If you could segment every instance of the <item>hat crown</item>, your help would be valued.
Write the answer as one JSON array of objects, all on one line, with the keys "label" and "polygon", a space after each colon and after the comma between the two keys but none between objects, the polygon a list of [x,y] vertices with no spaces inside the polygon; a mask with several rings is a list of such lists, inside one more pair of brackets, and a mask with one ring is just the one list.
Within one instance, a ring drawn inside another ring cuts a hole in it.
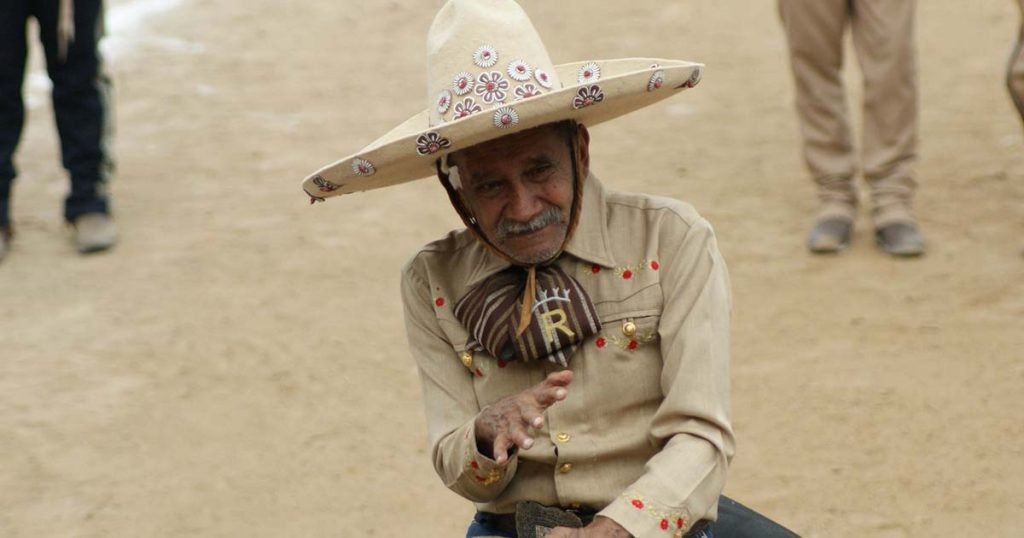
[{"label": "hat crown", "polygon": [[521,100],[562,88],[549,54],[528,16],[518,4],[511,0],[449,0],[439,11],[430,28],[427,38],[427,107],[429,113],[429,125],[433,127]]}]

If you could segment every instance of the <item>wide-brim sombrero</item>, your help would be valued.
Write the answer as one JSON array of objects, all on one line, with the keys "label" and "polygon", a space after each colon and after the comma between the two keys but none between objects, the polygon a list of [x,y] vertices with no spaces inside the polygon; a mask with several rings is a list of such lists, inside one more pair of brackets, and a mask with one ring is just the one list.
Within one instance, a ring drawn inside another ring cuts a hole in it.
[{"label": "wide-brim sombrero", "polygon": [[428,108],[359,151],[317,170],[303,181],[303,188],[313,202],[335,196],[385,187],[435,175],[437,160],[449,153],[530,128],[564,120],[574,120],[589,127],[656,103],[699,82],[704,65],[687,61],[649,58],[634,58],[583,61],[554,66],[526,14],[513,0],[450,0],[439,12],[428,34]]}]

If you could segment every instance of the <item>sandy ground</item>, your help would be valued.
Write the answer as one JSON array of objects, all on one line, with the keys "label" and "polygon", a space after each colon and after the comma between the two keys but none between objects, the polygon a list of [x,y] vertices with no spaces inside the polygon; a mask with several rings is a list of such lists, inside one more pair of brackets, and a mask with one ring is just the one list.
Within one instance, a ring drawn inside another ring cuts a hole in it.
[{"label": "sandy ground", "polygon": [[[473,509],[439,483],[428,460],[418,383],[404,343],[397,286],[399,266],[420,246],[458,224],[440,188],[430,180],[309,206],[297,183],[306,173],[361,146],[421,108],[425,32],[440,1],[333,2],[114,0],[108,48],[117,89],[119,178],[112,188],[123,241],[111,254],[82,258],[74,253],[59,212],[66,181],[60,168],[43,76],[32,77],[33,106],[23,141],[14,213],[20,234],[0,273],[0,537],[354,536],[460,536]],[[851,250],[835,258],[810,257],[802,244],[815,201],[799,155],[791,82],[774,3],[734,0],[524,1],[557,61],[636,55],[689,58],[709,65],[702,85],[681,97],[594,130],[595,169],[611,187],[673,196],[692,202],[715,226],[734,279],[734,421],[740,444],[726,492],[809,537],[1024,536],[1024,238],[1024,133],[1002,88],[1001,73],[1019,19],[1012,1],[927,0],[919,8],[922,110],[919,215],[932,248],[923,260],[894,261],[875,250],[865,214]]]}]

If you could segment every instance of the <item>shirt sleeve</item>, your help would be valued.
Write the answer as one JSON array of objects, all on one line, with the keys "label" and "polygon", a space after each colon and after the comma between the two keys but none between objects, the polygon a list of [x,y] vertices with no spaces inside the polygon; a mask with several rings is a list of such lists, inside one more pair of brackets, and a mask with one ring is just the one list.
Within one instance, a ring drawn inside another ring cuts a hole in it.
[{"label": "shirt sleeve", "polygon": [[439,325],[427,281],[415,273],[414,262],[403,270],[401,289],[409,347],[418,367],[425,404],[429,443],[435,470],[447,487],[464,498],[476,502],[487,502],[496,498],[507,486],[515,474],[519,457],[515,452],[503,466],[477,451],[474,421],[480,410],[473,387],[472,373],[466,368]]},{"label": "shirt sleeve", "polygon": [[650,429],[651,442],[663,448],[646,463],[644,473],[599,514],[614,520],[637,538],[681,536],[702,519],[716,520],[718,499],[725,483],[728,465],[736,448],[729,420],[729,333],[731,309],[728,273],[709,224],[699,217],[688,226],[662,226],[660,243],[664,308],[659,323],[660,344],[664,362],[660,381],[664,399],[653,418]]}]

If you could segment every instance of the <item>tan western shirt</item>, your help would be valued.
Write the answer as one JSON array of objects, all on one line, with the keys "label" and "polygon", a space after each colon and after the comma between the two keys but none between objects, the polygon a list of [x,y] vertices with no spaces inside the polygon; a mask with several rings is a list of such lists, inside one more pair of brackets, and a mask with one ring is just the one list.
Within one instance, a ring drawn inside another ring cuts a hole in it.
[{"label": "tan western shirt", "polygon": [[453,315],[454,304],[470,289],[510,264],[489,252],[464,229],[424,247],[403,269],[402,291],[410,349],[419,367],[434,467],[446,486],[474,503],[480,511],[511,513],[522,499],[561,507],[591,507],[620,524],[638,538],[679,536],[700,519],[716,519],[718,501],[735,444],[729,420],[729,347],[730,295],[728,274],[710,226],[691,206],[675,200],[636,194],[607,192],[593,175],[586,180],[580,224],[557,264],[576,279],[590,295],[603,325],[601,332],[585,341],[568,363],[575,376],[565,399],[546,410],[546,423],[531,449],[518,451],[503,467],[477,451],[473,421],[483,407],[535,385],[560,367],[546,361],[502,363],[483,352],[466,352],[470,336]]}]

